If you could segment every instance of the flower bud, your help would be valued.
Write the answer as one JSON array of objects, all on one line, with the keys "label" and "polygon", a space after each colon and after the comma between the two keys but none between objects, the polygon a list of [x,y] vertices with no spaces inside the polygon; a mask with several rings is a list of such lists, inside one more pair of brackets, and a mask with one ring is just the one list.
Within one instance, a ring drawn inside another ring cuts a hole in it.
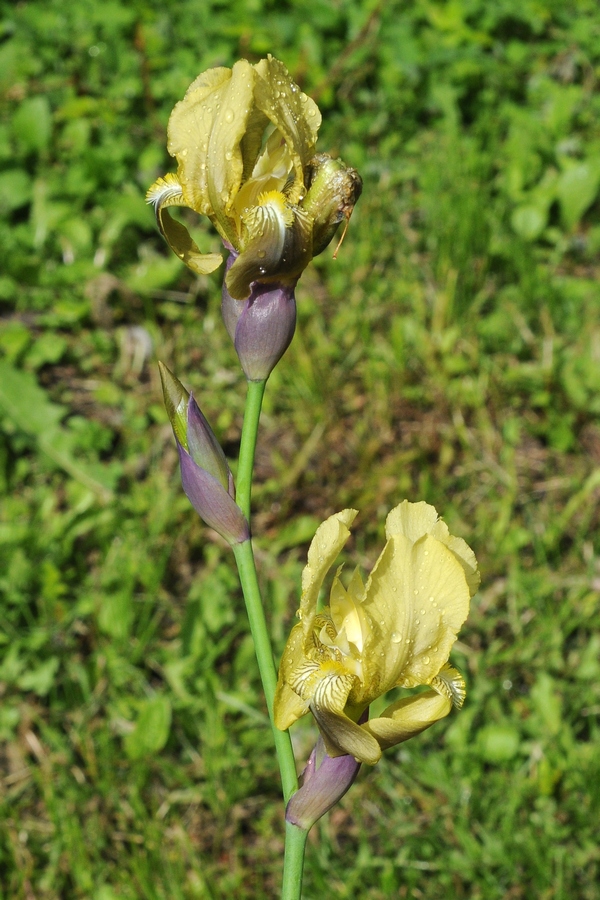
[{"label": "flower bud", "polygon": [[164,364],[159,363],[166,409],[175,435],[179,453],[182,482],[185,493],[195,509],[204,521],[232,544],[243,542],[249,538],[249,526],[243,514],[235,502],[235,492],[233,478],[222,449],[204,416],[193,398]]},{"label": "flower bud", "polygon": [[[290,344],[294,334],[296,322],[296,306],[293,285],[253,283],[250,295],[245,301],[235,300],[230,294],[224,281],[222,296],[222,314],[226,328],[233,342],[246,378],[250,381],[265,381]],[[228,271],[235,261],[237,254],[231,253],[227,265]]]},{"label": "flower bud", "polygon": [[322,738],[319,737],[302,775],[303,783],[297,792],[292,795],[286,809],[286,820],[308,832],[314,823],[333,807],[344,795],[352,785],[362,764],[350,755],[344,755],[333,758],[327,754]]}]

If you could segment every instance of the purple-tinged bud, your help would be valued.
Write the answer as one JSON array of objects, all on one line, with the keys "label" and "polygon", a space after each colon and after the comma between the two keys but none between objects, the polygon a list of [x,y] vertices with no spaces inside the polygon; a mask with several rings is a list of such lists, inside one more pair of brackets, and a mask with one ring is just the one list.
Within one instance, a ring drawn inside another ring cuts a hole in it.
[{"label": "purple-tinged bud", "polygon": [[231,544],[242,543],[250,538],[248,522],[230,494],[219,481],[205,469],[197,464],[178,441],[182,483],[184,491],[196,511],[207,525],[219,533]]},{"label": "purple-tinged bud", "polygon": [[[224,282],[222,297],[222,314],[226,328],[233,342],[245,375],[249,381],[265,381],[290,344],[294,334],[296,322],[296,306],[293,285],[262,284],[254,281],[249,298],[241,301],[232,298]],[[228,270],[237,256],[232,252],[227,263]]]},{"label": "purple-tinged bud", "polygon": [[[192,394],[190,394],[187,413],[187,451],[197,465],[215,477],[229,494],[232,480],[231,473],[225,455],[210,426],[198,406]],[[234,493],[230,493],[233,498]]]},{"label": "purple-tinged bud", "polygon": [[204,521],[232,544],[243,542],[249,538],[248,522],[235,502],[235,491],[233,478],[222,449],[194,398],[164,364],[159,363],[165,403],[178,446],[183,488],[192,505]]},{"label": "purple-tinged bud", "polygon": [[286,809],[286,820],[304,830],[308,831],[314,823],[333,807],[344,795],[352,785],[358,773],[361,764],[352,755],[344,755],[334,758],[330,757],[326,752],[322,738],[319,737],[308,761],[302,776],[303,782],[298,791],[291,796]]}]

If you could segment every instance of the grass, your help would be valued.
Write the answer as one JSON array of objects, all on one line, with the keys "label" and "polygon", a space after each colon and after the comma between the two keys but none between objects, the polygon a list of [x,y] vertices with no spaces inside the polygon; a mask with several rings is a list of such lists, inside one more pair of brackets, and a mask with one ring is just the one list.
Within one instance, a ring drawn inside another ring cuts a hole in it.
[{"label": "grass", "polygon": [[[315,829],[308,845],[305,897],[418,898],[597,900],[600,871],[596,824],[600,810],[598,501],[600,486],[599,100],[599,14],[593,2],[520,2],[312,3],[310,26],[299,4],[182,2],[168,15],[151,1],[61,4],[30,0],[1,7],[0,244],[4,266],[0,279],[0,695],[0,870],[0,897],[112,900],[275,898],[280,878],[283,826],[271,739],[230,552],[194,515],[178,484],[175,448],[161,401],[156,359],[161,357],[191,388],[235,464],[245,389],[219,315],[218,276],[196,279],[168,255],[142,199],[146,187],[171,165],[164,149],[167,114],[200,70],[273,51],[324,110],[320,145],[361,170],[366,186],[338,260],[320,256],[301,279],[297,337],[269,383],[258,451],[254,499],[257,554],[275,646],[281,651],[296,605],[307,543],[325,515],[350,504],[362,511],[346,559],[367,569],[379,553],[385,512],[404,497],[430,501],[478,553],[483,583],[453,656],[468,680],[465,710],[386,755]],[[303,721],[294,734],[299,759],[311,752],[315,729]],[[214,240],[201,224],[200,241]]]}]

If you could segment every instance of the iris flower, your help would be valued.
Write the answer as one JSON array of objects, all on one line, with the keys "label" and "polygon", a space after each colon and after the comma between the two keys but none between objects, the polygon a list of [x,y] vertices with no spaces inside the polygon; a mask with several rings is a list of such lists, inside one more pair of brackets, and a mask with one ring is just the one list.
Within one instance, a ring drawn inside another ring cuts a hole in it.
[{"label": "iris flower", "polygon": [[[356,511],[349,508],[330,517],[319,527],[311,544],[302,579],[302,594],[298,615],[301,621],[293,627],[282,658],[275,700],[275,722],[282,731],[310,710],[314,715],[329,756],[349,755],[361,762],[375,765],[383,750],[412,737],[448,714],[454,705],[460,709],[466,696],[463,677],[448,664],[449,652],[468,613],[470,601],[480,582],[475,556],[464,540],[452,536],[431,505],[404,501],[389,513],[386,523],[387,542],[365,585],[356,570],[346,589],[341,582],[339,568],[334,578],[328,606],[318,613],[317,599],[326,575],[349,536]],[[393,702],[379,717],[357,724],[372,701],[396,687],[411,688],[427,686],[428,690]]]},{"label": "iris flower", "polygon": [[312,257],[323,250],[344,217],[348,220],[363,184],[355,170],[324,154],[313,155],[321,118],[317,105],[296,86],[282,63],[270,56],[253,65],[242,59],[231,68],[212,68],[201,74],[190,86],[183,100],[175,105],[168,124],[168,151],[178,162],[178,172],[158,179],[148,192],[146,199],[154,205],[160,230],[175,253],[194,271],[203,275],[214,271],[223,260],[219,253],[202,253],[184,226],[173,219],[167,209],[182,205],[210,218],[234,260],[226,275],[226,287],[232,298],[241,302],[250,296],[252,282],[293,287]]}]

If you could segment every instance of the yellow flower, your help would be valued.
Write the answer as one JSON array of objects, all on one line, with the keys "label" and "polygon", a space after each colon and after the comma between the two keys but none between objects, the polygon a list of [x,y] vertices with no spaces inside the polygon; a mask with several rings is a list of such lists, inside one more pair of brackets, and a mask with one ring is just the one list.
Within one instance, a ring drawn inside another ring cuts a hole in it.
[{"label": "yellow flower", "polygon": [[[317,599],[325,577],[348,537],[357,511],[348,508],[330,517],[319,527],[311,544],[302,578],[302,595],[298,615],[300,622],[293,628],[282,657],[275,700],[275,723],[283,731],[309,710],[314,714],[330,757],[348,754],[365,763],[376,764],[382,751],[417,734],[448,714],[453,705],[461,708],[466,693],[462,676],[447,664],[450,650],[468,613],[470,601],[480,582],[475,556],[464,540],[452,536],[431,505],[404,501],[389,513],[386,523],[387,542],[365,586],[357,570],[345,589],[337,571],[331,590],[329,606],[317,613]],[[431,689],[391,704],[379,717],[358,725],[361,714],[375,699],[395,687],[411,688],[426,684]]]},{"label": "yellow flower", "polygon": [[[251,282],[294,284],[312,257],[323,249],[341,220],[349,217],[363,185],[356,171],[325,155],[313,156],[321,116],[316,104],[297,87],[282,63],[270,56],[253,65],[242,59],[231,68],[212,68],[199,76],[173,110],[168,125],[168,152],[177,159],[178,172],[158,179],[148,192],[146,199],[154,205],[160,230],[173,250],[193,270],[204,275],[215,270],[223,260],[219,253],[202,254],[183,225],[172,219],[167,210],[172,206],[185,206],[209,217],[229,250],[237,256],[225,279],[231,297],[241,301],[249,295]],[[324,200],[323,171],[329,172],[330,187]]]}]

